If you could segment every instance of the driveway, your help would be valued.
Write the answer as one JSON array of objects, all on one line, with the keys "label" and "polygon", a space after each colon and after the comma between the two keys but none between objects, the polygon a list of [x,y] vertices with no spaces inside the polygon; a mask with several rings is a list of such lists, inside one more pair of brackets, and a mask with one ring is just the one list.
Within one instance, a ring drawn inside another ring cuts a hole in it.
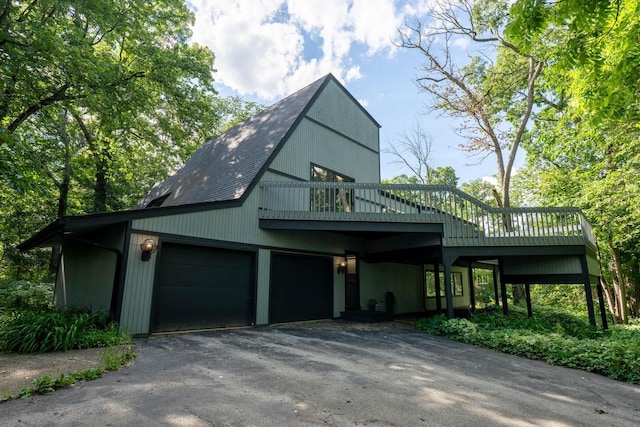
[{"label": "driveway", "polygon": [[637,426],[640,419],[640,388],[585,372],[552,366],[426,335],[407,325],[392,322],[373,326],[338,322],[320,322],[304,324],[153,337],[136,341],[137,360],[131,368],[107,374],[101,379],[58,391],[50,395],[0,403],[0,426],[78,425],[105,426],[297,426],[301,425],[376,426]]}]

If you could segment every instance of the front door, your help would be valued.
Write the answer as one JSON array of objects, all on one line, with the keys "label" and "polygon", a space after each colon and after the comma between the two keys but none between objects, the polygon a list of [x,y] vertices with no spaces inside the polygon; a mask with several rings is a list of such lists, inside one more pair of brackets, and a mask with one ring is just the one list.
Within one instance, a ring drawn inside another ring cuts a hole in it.
[{"label": "front door", "polygon": [[358,257],[354,254],[346,254],[345,283],[345,310],[358,310],[361,308],[360,303],[359,280],[358,267]]}]

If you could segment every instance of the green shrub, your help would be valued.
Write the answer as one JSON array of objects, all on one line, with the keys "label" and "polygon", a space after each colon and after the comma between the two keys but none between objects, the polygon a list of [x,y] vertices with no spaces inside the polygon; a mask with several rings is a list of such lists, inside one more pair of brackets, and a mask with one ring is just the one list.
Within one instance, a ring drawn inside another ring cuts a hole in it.
[{"label": "green shrub", "polygon": [[447,337],[463,342],[533,359],[543,360],[550,364],[565,366],[602,374],[614,379],[640,384],[640,322],[635,322],[627,326],[615,325],[609,331],[596,330],[583,318],[560,310],[541,307],[534,307],[534,317],[528,318],[524,309],[515,308],[505,317],[499,309],[492,308],[480,311],[469,319],[454,319],[448,320],[442,315],[417,321],[417,328],[432,334]]},{"label": "green shrub", "polygon": [[53,284],[49,283],[32,283],[27,281],[23,281],[7,279],[0,279],[0,311],[12,309],[43,308],[47,308],[52,306],[53,298]]},{"label": "green shrub", "polygon": [[117,324],[107,322],[105,315],[66,309],[59,309],[28,310],[15,310],[5,315],[0,327],[0,349],[4,351],[26,353],[37,353],[54,351],[95,347],[103,347],[121,344],[129,341],[129,336],[118,332]]}]

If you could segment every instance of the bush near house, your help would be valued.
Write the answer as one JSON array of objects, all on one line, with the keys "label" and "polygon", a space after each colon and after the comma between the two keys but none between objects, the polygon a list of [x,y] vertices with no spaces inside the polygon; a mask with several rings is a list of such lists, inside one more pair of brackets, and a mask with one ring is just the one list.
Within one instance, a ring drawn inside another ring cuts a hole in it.
[{"label": "bush near house", "polygon": [[55,308],[52,304],[52,284],[36,284],[20,281],[2,280],[0,284],[0,351],[27,353],[37,353],[96,347],[105,347],[125,344],[130,341],[130,336],[119,332],[117,324],[109,321],[106,313],[91,313],[89,309],[65,308]]},{"label": "bush near house", "polygon": [[640,384],[640,321],[630,325],[615,325],[606,331],[593,328],[586,319],[560,310],[534,306],[534,317],[528,318],[525,310],[517,306],[510,308],[510,312],[507,316],[503,315],[501,309],[494,307],[481,310],[467,319],[454,319],[448,320],[442,315],[419,320],[416,327],[431,334],[447,337],[459,341],[533,359],[545,361],[550,364],[580,369],[601,374],[617,380],[625,381],[634,384]]}]

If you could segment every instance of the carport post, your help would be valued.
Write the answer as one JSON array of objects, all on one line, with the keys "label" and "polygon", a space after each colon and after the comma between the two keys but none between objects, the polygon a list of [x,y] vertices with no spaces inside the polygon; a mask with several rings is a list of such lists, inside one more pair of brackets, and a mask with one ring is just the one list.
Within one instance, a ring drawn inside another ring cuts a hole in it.
[{"label": "carport post", "polygon": [[446,257],[443,252],[443,257],[442,257],[444,269],[445,287],[445,294],[447,313],[447,318],[450,319],[454,318],[453,296],[451,280],[451,267],[457,258],[458,257],[447,256]]},{"label": "carport post", "polygon": [[532,306],[531,301],[530,286],[527,282],[527,284],[525,284],[525,291],[527,310],[527,314],[530,319],[532,316]]},{"label": "carport post", "polygon": [[501,296],[502,304],[502,310],[505,317],[508,313],[508,306],[507,297],[506,284],[504,280],[504,276],[502,268],[502,261],[499,261],[500,277]]},{"label": "carport post", "polygon": [[473,272],[473,265],[472,261],[469,261],[468,266],[468,279],[469,283],[470,301],[471,308],[474,313],[476,308],[475,293],[474,279]]},{"label": "carport post", "polygon": [[434,279],[435,283],[436,303],[436,311],[439,315],[442,311],[441,290],[441,286],[439,273],[440,269],[440,265],[437,261],[434,265]]},{"label": "carport post", "polygon": [[447,314],[447,318],[450,319],[454,318],[453,298],[451,284],[451,266],[448,262],[444,261],[444,267],[445,289],[445,294]]},{"label": "carport post", "polygon": [[498,282],[498,278],[497,267],[493,266],[492,270],[493,276],[494,296],[495,305],[499,305],[499,301]]},{"label": "carport post", "polygon": [[592,326],[596,326],[594,306],[590,278],[588,268],[587,260],[586,255],[581,257],[581,263],[583,280],[586,298],[588,311],[589,321]]}]

